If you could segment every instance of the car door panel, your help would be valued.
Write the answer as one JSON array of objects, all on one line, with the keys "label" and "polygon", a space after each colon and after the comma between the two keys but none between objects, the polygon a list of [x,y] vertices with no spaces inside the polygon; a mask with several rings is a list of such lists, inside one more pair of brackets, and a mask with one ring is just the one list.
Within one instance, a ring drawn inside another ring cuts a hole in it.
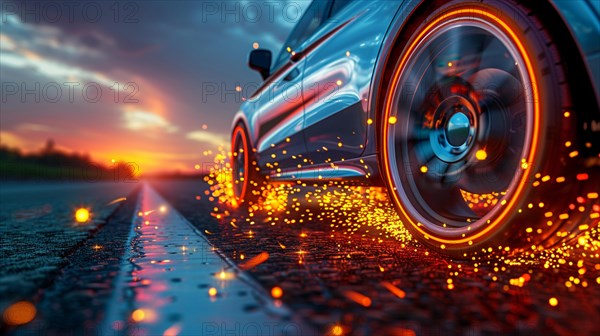
[{"label": "car door panel", "polygon": [[304,122],[304,102],[302,94],[302,83],[305,60],[300,53],[296,53],[296,49],[319,28],[325,19],[330,2],[325,0],[316,0],[311,3],[285,43],[272,68],[272,72],[253,99],[255,106],[255,111],[252,117],[253,132],[259,165],[269,173],[278,172],[286,168],[297,167],[298,163],[303,162],[306,152],[305,138],[303,130]]},{"label": "car door panel", "polygon": [[252,116],[252,124],[255,125],[254,130],[255,147],[257,151],[257,158],[260,166],[269,169],[274,169],[278,166],[289,166],[293,164],[293,157],[303,156],[306,152],[304,135],[302,129],[304,123],[303,102],[301,91],[301,83],[304,60],[287,65],[277,74],[256,94],[251,99],[255,106],[254,112]]},{"label": "car door panel", "polygon": [[[355,158],[363,154],[367,139],[368,115],[369,104],[368,98],[374,68],[386,32],[400,4],[392,1],[357,1],[351,3],[344,9],[326,22],[321,30],[305,43],[305,48],[311,50],[306,55],[306,63],[304,71],[303,92],[305,107],[304,132],[307,144],[308,157],[316,164]],[[326,40],[321,38],[328,34],[332,34]]]}]

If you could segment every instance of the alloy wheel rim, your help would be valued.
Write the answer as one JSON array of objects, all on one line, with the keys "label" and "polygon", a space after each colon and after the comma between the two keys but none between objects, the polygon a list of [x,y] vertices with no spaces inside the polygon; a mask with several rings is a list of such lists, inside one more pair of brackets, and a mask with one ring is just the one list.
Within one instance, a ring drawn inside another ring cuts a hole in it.
[{"label": "alloy wheel rim", "polygon": [[390,174],[396,187],[394,191],[418,222],[431,232],[443,236],[462,236],[489,222],[511,195],[516,181],[520,179],[525,158],[531,147],[532,119],[532,105],[525,97],[531,97],[528,72],[522,68],[523,60],[517,49],[506,35],[494,25],[484,20],[472,18],[457,18],[440,25],[426,35],[408,58],[394,95],[391,115],[398,120],[389,126],[388,142]]}]

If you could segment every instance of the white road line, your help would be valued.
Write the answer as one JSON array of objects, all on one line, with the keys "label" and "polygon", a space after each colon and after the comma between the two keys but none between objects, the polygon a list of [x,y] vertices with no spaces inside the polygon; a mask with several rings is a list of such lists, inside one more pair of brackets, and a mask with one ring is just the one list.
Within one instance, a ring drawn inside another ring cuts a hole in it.
[{"label": "white road line", "polygon": [[[286,307],[266,294],[263,288],[238,269],[212,246],[206,238],[146,183],[140,193],[128,244],[129,248],[124,255],[120,273],[115,282],[115,291],[107,309],[106,317],[99,331],[103,334],[158,335],[312,335],[317,333],[301,322],[294,320]],[[210,288],[216,289],[217,295],[209,295]]]}]

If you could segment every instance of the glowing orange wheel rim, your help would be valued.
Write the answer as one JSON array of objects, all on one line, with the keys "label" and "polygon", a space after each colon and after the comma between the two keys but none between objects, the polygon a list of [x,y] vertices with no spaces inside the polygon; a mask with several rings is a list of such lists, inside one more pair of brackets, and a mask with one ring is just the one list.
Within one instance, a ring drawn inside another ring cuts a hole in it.
[{"label": "glowing orange wheel rim", "polygon": [[449,11],[433,20],[408,43],[394,72],[384,106],[382,126],[382,147],[383,173],[394,201],[407,226],[427,240],[440,246],[469,245],[486,239],[506,221],[506,217],[514,211],[523,192],[535,158],[539,134],[540,114],[538,90],[531,60],[523,44],[509,25],[497,16],[481,8],[468,8]]},{"label": "glowing orange wheel rim", "polygon": [[232,164],[233,186],[234,194],[238,202],[243,201],[246,195],[247,189],[247,185],[249,181],[249,149],[247,140],[244,129],[238,125],[235,128],[232,134],[232,158],[231,160]]}]

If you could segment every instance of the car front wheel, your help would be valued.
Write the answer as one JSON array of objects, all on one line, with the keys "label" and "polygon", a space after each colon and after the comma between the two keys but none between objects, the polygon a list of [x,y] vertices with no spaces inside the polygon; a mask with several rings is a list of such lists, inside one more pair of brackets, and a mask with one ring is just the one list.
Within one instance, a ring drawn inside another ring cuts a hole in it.
[{"label": "car front wheel", "polygon": [[[572,102],[572,88],[566,80],[560,52],[535,15],[525,8],[503,1],[455,1],[442,4],[436,11],[426,9],[410,19],[400,36],[399,45],[403,46],[392,72],[385,95],[379,136],[381,167],[392,199],[405,226],[426,246],[463,258],[467,252],[526,245],[552,246],[581,228],[598,222],[593,214],[598,204],[597,186],[598,182],[597,167],[586,170],[582,148],[591,147],[577,138],[577,115],[582,112]],[[598,110],[596,100],[591,98],[580,105]]]}]

